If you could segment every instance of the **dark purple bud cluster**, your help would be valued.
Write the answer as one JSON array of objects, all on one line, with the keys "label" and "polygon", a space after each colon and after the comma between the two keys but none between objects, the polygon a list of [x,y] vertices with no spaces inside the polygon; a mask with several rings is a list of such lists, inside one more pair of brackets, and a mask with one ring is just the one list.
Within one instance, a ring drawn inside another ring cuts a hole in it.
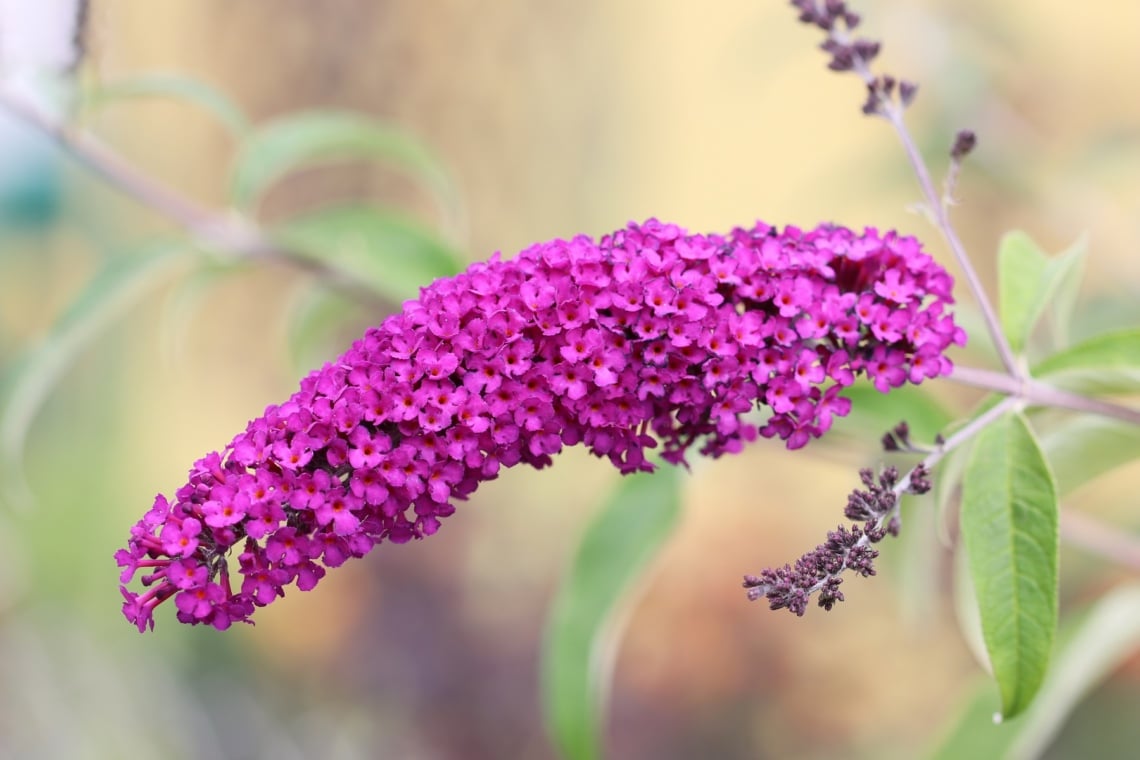
[{"label": "dark purple bud cluster", "polygon": [[[867,97],[862,108],[863,113],[867,115],[884,115],[884,106],[895,98],[896,86],[896,80],[888,75],[875,77],[867,83]],[[917,93],[918,85],[905,80],[897,82],[898,101],[904,109],[912,103]]]},{"label": "dark purple bud cluster", "polygon": [[971,130],[963,129],[957,133],[951,149],[951,157],[953,161],[959,162],[972,152],[976,145],[977,141],[975,133]]},{"label": "dark purple bud cluster", "polygon": [[799,20],[804,23],[815,25],[824,30],[831,32],[841,20],[848,31],[855,29],[861,21],[860,17],[848,9],[842,0],[824,0],[823,4],[812,0],[792,0],[791,4],[800,11]]},{"label": "dark purple bud cluster", "polygon": [[873,563],[879,552],[869,545],[879,542],[887,535],[897,536],[899,528],[898,500],[901,493],[925,494],[931,487],[926,468],[920,463],[904,478],[900,479],[898,469],[886,467],[876,479],[870,469],[861,470],[860,475],[866,490],[855,489],[849,496],[845,514],[850,520],[863,523],[829,532],[826,541],[797,560],[794,565],[766,569],[758,576],[746,575],[743,584],[751,601],[766,597],[772,610],[787,609],[798,616],[804,615],[813,594],[818,594],[818,605],[828,611],[845,597],[839,589],[844,571],[849,571],[866,578],[876,573]]},{"label": "dark purple bud cluster", "polygon": [[864,38],[852,38],[851,34],[861,21],[859,15],[850,11],[843,0],[791,0],[791,4],[799,11],[800,22],[814,25],[827,32],[827,38],[819,47],[831,56],[827,67],[836,72],[855,71],[865,80],[868,92],[862,110],[866,115],[883,115],[886,104],[896,99],[903,108],[910,106],[917,92],[917,85],[907,81],[899,81],[890,75],[874,76],[868,67],[881,51],[881,42]]},{"label": "dark purple bud cluster", "polygon": [[881,440],[884,451],[893,452],[926,453],[927,450],[912,442],[908,424],[904,421],[901,422],[885,434]]}]

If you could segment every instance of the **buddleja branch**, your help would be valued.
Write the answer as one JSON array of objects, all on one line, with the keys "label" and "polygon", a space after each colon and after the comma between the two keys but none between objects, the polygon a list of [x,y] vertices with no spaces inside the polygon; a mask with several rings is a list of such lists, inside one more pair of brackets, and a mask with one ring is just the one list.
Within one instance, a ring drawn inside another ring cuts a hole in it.
[{"label": "buddleja branch", "polygon": [[388,310],[391,305],[373,291],[338,269],[275,242],[255,223],[239,215],[215,210],[201,204],[137,167],[93,135],[72,127],[49,114],[30,99],[4,87],[0,87],[0,108],[51,139],[61,149],[112,187],[179,226],[206,248],[224,252],[242,260],[280,263],[310,273],[364,304]]},{"label": "buddleja branch", "polygon": [[[1029,403],[1103,415],[1140,425],[1140,410],[1063,391],[1031,378],[1015,357],[969,257],[949,220],[949,212],[961,163],[977,144],[972,131],[959,131],[950,150],[950,165],[941,196],[937,193],[929,171],[904,121],[905,112],[916,96],[917,84],[874,73],[870,66],[882,47],[878,41],[853,36],[862,19],[841,0],[791,0],[801,22],[817,26],[827,34],[821,47],[830,57],[828,68],[838,72],[853,71],[868,89],[862,112],[887,119],[897,133],[925,198],[924,208],[949,245],[981,309],[989,333],[1004,366],[1004,373],[957,366],[948,379],[1006,394],[1006,398],[947,439],[902,478],[894,467],[885,468],[877,477],[868,469],[860,473],[865,490],[855,489],[849,498],[845,516],[860,523],[830,531],[827,541],[792,564],[764,570],[759,576],[746,575],[743,584],[752,600],[767,598],[771,609],[786,609],[803,616],[812,597],[818,595],[818,605],[828,610],[844,598],[839,588],[845,571],[866,577],[875,573],[873,562],[879,553],[870,546],[898,532],[900,496],[905,493],[923,494],[929,487],[927,476],[931,468],[947,453],[967,441],[1011,409]],[[883,439],[888,449],[910,448],[905,423]],[[1096,532],[1069,530],[1086,539]]]},{"label": "buddleja branch", "polygon": [[844,0],[791,0],[791,4],[800,11],[799,21],[819,27],[828,34],[821,48],[830,55],[829,68],[835,71],[851,71],[858,75],[867,87],[867,99],[863,107],[864,114],[884,117],[895,130],[918,180],[925,200],[925,208],[949,246],[963,272],[981,310],[989,333],[1007,372],[1014,377],[1023,377],[1025,373],[1016,360],[1009,343],[1001,329],[995,310],[966,251],[950,221],[947,201],[961,161],[974,147],[977,139],[971,131],[959,132],[951,149],[952,166],[947,193],[941,196],[937,192],[926,164],[905,123],[905,110],[913,102],[918,88],[916,84],[887,75],[875,75],[870,65],[881,49],[879,41],[851,36],[862,20],[860,16],[849,10]]}]

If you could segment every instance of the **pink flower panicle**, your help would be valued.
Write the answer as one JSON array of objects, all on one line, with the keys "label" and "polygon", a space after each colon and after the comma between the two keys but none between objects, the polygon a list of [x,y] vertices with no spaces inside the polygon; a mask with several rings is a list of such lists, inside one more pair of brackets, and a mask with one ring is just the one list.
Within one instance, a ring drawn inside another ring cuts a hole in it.
[{"label": "pink flower panicle", "polygon": [[[289,401],[269,407],[224,449],[198,460],[172,502],[160,495],[116,556],[126,585],[142,569],[143,594],[123,588],[125,616],[142,630],[153,626],[154,608],[174,596],[179,621],[225,628],[278,598],[290,583],[309,591],[330,569],[386,540],[399,543],[432,535],[460,501],[503,468],[525,463],[542,468],[565,446],[580,444],[626,473],[653,470],[645,451],[660,446],[663,460],[683,464],[689,448],[713,456],[736,451],[758,435],[781,438],[792,450],[823,434],[851,405],[839,392],[864,373],[882,390],[950,372],[946,347],[966,340],[948,312],[953,279],[910,237],[824,225],[807,232],[790,226],[781,231],[762,223],[723,235],[691,235],[676,226],[649,219],[595,241],[583,236],[537,244],[507,262],[497,257],[422,289],[420,297],[367,333],[340,358],[307,376]],[[744,417],[759,406],[769,415],[759,426]]]}]

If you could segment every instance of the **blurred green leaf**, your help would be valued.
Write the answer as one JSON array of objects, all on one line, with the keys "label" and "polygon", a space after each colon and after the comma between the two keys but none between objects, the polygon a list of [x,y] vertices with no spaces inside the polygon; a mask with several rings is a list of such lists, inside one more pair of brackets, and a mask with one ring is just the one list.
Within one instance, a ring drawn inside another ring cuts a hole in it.
[{"label": "blurred green leaf", "polygon": [[167,98],[180,100],[199,107],[211,115],[238,139],[244,138],[250,127],[248,119],[232,100],[219,90],[199,80],[181,74],[167,73],[148,73],[101,85],[89,94],[85,105],[90,109],[99,109],[118,101],[143,98]]},{"label": "blurred green leaf", "polygon": [[1083,233],[1068,249],[1057,256],[1051,264],[1056,270],[1059,283],[1051,303],[1050,310],[1055,348],[1061,348],[1069,344],[1076,303],[1080,288],[1083,282],[1088,249],[1088,240],[1087,233]]},{"label": "blurred green leaf", "polygon": [[[957,529],[958,513],[950,510],[954,497],[958,495],[965,468],[976,441],[971,439],[947,453],[936,468],[932,478],[935,506],[938,516],[936,528],[944,546],[955,546]],[[947,425],[942,434],[948,438],[963,427],[1001,402],[1005,397],[998,394],[989,394],[981,399],[968,414]]]},{"label": "blurred green leaf", "polygon": [[1041,435],[1041,446],[1051,464],[1061,497],[1066,495],[1085,483],[1117,467],[1140,457],[1140,427],[1108,418],[1081,415],[1068,417]]},{"label": "blurred green leaf", "polygon": [[994,717],[1000,706],[998,698],[993,692],[991,682],[986,681],[973,693],[952,727],[938,742],[937,747],[929,754],[930,760],[961,760],[975,758],[989,760],[999,760],[1011,741],[1014,732],[1019,723],[995,724]]},{"label": "blurred green leaf", "polygon": [[[978,598],[970,572],[968,557],[961,541],[954,547],[953,562],[953,579],[952,598],[956,621],[964,643],[980,667],[992,675],[992,668],[986,648],[979,609]],[[992,694],[992,684],[987,684],[989,689],[988,693]],[[991,710],[990,717],[994,714]]]},{"label": "blurred green leaf", "polygon": [[1140,583],[1115,588],[1101,598],[1079,620],[1068,623],[1058,639],[1058,655],[1035,700],[1019,721],[994,726],[992,717],[998,704],[988,683],[975,694],[932,756],[937,760],[957,760],[961,758],[1002,758],[1006,760],[1027,760],[1041,756],[1059,733],[1072,711],[1091,690],[1140,648]]},{"label": "blurred green leaf", "polygon": [[966,333],[968,337],[968,344],[961,350],[960,359],[954,359],[965,364],[978,365],[993,365],[1002,363],[1000,359],[984,318],[980,310],[968,304],[960,304],[955,307],[954,314],[955,321]]},{"label": "blurred green leaf", "polygon": [[[970,440],[947,454],[937,466],[932,479],[935,504],[935,509],[937,516],[936,527],[939,537],[945,546],[954,546],[953,525],[947,512],[953,498],[957,495],[965,467],[973,448],[974,441]],[[952,434],[958,425],[947,430],[947,435]]]},{"label": "blurred green leaf", "polygon": [[613,659],[622,626],[634,600],[629,588],[644,577],[644,570],[673,530],[680,514],[679,479],[676,468],[665,466],[652,475],[640,474],[626,476],[585,532],[568,573],[552,605],[545,638],[542,665],[544,714],[549,733],[565,758],[576,760],[600,757],[604,712]]},{"label": "blurred green leaf", "polygon": [[1023,350],[1027,337],[1045,304],[1040,295],[1041,282],[1048,264],[1048,258],[1028,235],[1020,231],[1014,231],[1006,234],[1001,240],[998,255],[999,291],[999,306],[1002,329],[1014,352],[1019,353]]},{"label": "blurred green leaf", "polygon": [[979,606],[986,646],[1001,695],[1003,718],[1007,720],[1024,711],[1033,699],[1047,668],[1057,620],[1058,507],[1055,483],[1047,461],[1023,416],[1010,413],[979,433],[964,474],[960,523]]},{"label": "blurred green leaf", "polygon": [[1132,327],[1093,337],[1067,349],[1054,354],[1039,362],[1033,367],[1031,375],[1058,387],[1086,393],[1111,393],[1140,391],[1140,328]]},{"label": "blurred green leaf", "polygon": [[232,199],[239,208],[249,210],[269,186],[289,173],[315,165],[349,161],[370,160],[379,161],[405,171],[424,184],[434,195],[445,212],[454,215],[457,204],[456,194],[445,169],[429,150],[416,138],[400,128],[356,113],[332,111],[310,111],[279,118],[261,127],[247,139],[237,157],[232,174]]},{"label": "blurred green leaf", "polygon": [[344,325],[351,316],[361,312],[360,304],[345,297],[340,293],[319,286],[306,288],[297,294],[288,310],[287,339],[294,364],[299,371],[306,371],[332,358],[343,351],[344,346],[332,342],[337,327]]},{"label": "blurred green leaf", "polygon": [[1061,650],[1033,706],[1021,722],[1007,757],[1019,760],[1038,757],[1054,738],[1073,709],[1087,693],[1140,648],[1140,584],[1133,584],[1115,589],[1099,599]]},{"label": "blurred green leaf", "polygon": [[304,255],[328,264],[397,303],[416,296],[420,288],[438,278],[452,276],[463,268],[462,257],[433,232],[404,216],[362,206],[337,206],[316,211],[284,223],[273,231],[275,237],[285,245]]},{"label": "blurred green leaf", "polygon": [[[1004,236],[999,247],[998,260],[1000,299],[999,303],[1002,328],[1015,353],[1022,353],[1035,326],[1062,284],[1072,277],[1085,256],[1086,242],[1083,237],[1068,250],[1056,258],[1050,259],[1026,233],[1014,230]],[[1070,286],[1079,288],[1079,281]]]},{"label": "blurred green leaf", "polygon": [[200,266],[175,284],[163,302],[163,307],[159,318],[160,350],[165,361],[170,364],[176,364],[182,359],[189,330],[197,313],[210,294],[223,279],[245,268],[248,264],[213,258],[204,258]]},{"label": "blurred green leaf", "polygon": [[878,438],[893,428],[901,421],[906,420],[916,440],[932,440],[936,434],[943,432],[954,417],[948,409],[923,386],[907,385],[894,389],[888,394],[881,393],[865,380],[859,380],[841,393],[852,401],[851,410],[846,420]]},{"label": "blurred green leaf", "polygon": [[930,496],[903,495],[901,499],[901,519],[905,529],[899,535],[899,548],[889,555],[898,570],[890,574],[898,589],[901,616],[909,627],[928,629],[938,618],[937,612],[941,601],[942,569],[944,554],[936,528],[937,513],[932,507]]},{"label": "blurred green leaf", "polygon": [[81,351],[89,347],[97,335],[145,295],[164,284],[186,264],[190,249],[187,243],[178,241],[153,244],[136,254],[114,258],[88,285],[58,321],[41,344],[31,350],[5,373],[3,404],[0,408],[0,465],[5,471],[4,488],[9,498],[18,503],[29,503],[30,497],[22,478],[22,457],[25,438],[37,412]]}]

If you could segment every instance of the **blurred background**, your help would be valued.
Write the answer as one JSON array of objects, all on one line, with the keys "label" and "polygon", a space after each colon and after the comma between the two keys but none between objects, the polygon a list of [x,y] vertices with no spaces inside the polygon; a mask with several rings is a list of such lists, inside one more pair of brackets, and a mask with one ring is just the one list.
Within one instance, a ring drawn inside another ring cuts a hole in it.
[{"label": "blurred background", "polygon": [[[316,594],[295,593],[258,613],[258,625],[224,632],[178,625],[165,604],[155,633],[141,636],[122,619],[113,554],[158,492],[172,493],[197,457],[222,446],[267,404],[287,398],[304,372],[343,351],[384,309],[343,306],[309,341],[296,341],[295,314],[314,292],[311,275],[278,265],[231,265],[219,257],[190,271],[172,271],[83,344],[40,406],[28,401],[22,468],[4,486],[26,494],[0,508],[0,756],[16,758],[554,758],[539,715],[539,654],[548,606],[581,532],[618,478],[608,464],[569,450],[549,472],[511,471],[481,489],[431,540],[379,550],[328,575]],[[129,160],[211,208],[226,208],[237,142],[208,112],[173,98],[129,98],[81,109],[102,86],[155,72],[193,77],[228,95],[256,124],[308,108],[355,110],[415,134],[449,172],[461,210],[445,215],[407,176],[365,163],[305,171],[272,186],[255,208],[266,226],[339,198],[384,205],[433,230],[467,261],[580,232],[598,235],[652,215],[704,232],[750,223],[871,225],[916,234],[953,271],[944,246],[913,206],[918,190],[889,126],[858,113],[865,94],[855,78],[828,73],[817,36],[782,2],[458,2],[244,0],[91,2],[79,31],[40,39],[26,17],[73,18],[75,0],[38,4],[0,3],[4,75],[60,113],[68,112]],[[879,578],[846,582],[847,604],[799,619],[746,602],[739,576],[799,557],[838,523],[858,468],[879,462],[878,431],[850,424],[797,456],[765,441],[734,457],[697,463],[684,482],[684,515],[631,613],[617,656],[607,740],[612,758],[913,758],[932,752],[987,680],[960,635],[950,592],[952,553],[940,543],[927,505],[917,504],[903,539],[886,544]],[[992,289],[993,257],[1003,231],[1022,227],[1053,252],[1088,232],[1091,252],[1075,334],[1140,322],[1140,104],[1131,87],[1140,70],[1140,4],[1115,0],[1088,11],[1060,1],[860,0],[866,34],[884,40],[881,68],[922,85],[910,121],[938,176],[955,130],[972,127],[980,139],[958,186],[957,228]],[[175,231],[169,222],[121,195],[12,121],[0,121],[0,365],[9,381],[100,272]],[[1126,757],[1140,739],[1140,659],[1133,657],[1073,712],[1046,757]],[[1137,531],[1140,467],[1124,466],[1073,493],[1065,503]],[[1128,572],[1075,549],[1062,549],[1062,610],[1075,609],[1128,577]],[[45,92],[24,67],[74,71],[71,91]],[[943,382],[932,397],[960,413],[979,396]],[[978,366],[996,366],[980,344],[957,358]]]}]

